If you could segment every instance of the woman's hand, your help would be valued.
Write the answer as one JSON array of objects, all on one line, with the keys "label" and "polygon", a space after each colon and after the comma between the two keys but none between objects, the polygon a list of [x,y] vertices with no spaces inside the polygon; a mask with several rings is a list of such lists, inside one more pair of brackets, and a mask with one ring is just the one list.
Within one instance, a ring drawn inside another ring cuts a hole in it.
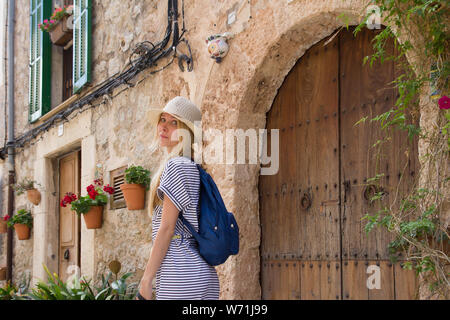
[{"label": "woman's hand", "polygon": [[[140,295],[147,300],[151,300],[152,298],[152,282],[144,281],[145,280],[141,281],[141,285],[139,291]],[[140,299],[136,296],[135,300],[139,300]]]}]

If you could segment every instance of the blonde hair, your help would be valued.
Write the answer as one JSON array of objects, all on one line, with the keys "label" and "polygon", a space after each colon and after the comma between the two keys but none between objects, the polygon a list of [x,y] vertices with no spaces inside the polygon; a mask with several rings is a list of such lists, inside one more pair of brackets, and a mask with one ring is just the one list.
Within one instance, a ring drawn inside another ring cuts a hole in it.
[{"label": "blonde hair", "polygon": [[[194,150],[193,146],[194,142],[194,134],[190,128],[182,121],[178,120],[177,129],[183,129],[188,131],[178,130],[178,136],[179,142],[173,147],[170,153],[166,153],[158,168],[156,169],[155,173],[152,177],[150,187],[150,192],[148,204],[148,214],[151,219],[154,209],[158,205],[162,205],[162,202],[157,195],[156,191],[160,184],[160,179],[164,168],[168,161],[172,158],[179,156],[189,156],[193,161],[194,157]],[[155,126],[153,136],[153,142],[151,146],[152,151],[156,151],[159,147],[159,138],[158,127],[159,119]],[[183,139],[183,136],[179,134],[184,132],[189,132],[190,139]],[[190,155],[184,155],[184,150],[190,151]]]}]

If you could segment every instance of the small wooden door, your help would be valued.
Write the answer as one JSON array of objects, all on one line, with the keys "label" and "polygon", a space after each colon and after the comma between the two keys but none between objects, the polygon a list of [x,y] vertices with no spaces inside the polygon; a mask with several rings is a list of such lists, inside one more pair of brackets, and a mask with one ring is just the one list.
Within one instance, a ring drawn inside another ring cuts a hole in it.
[{"label": "small wooden door", "polygon": [[73,76],[72,77],[73,69],[73,45],[66,50],[63,50],[63,98],[62,100],[64,101],[71,97],[73,93],[73,84],[72,80]]},{"label": "small wooden door", "polygon": [[[70,205],[66,207],[59,206],[60,210],[59,235],[60,233],[59,258],[59,276],[64,282],[70,276],[74,274],[74,270],[68,267],[74,265],[80,267],[80,238],[81,222],[80,218],[75,212],[70,210]],[[59,160],[59,199],[62,199],[67,192],[72,192],[79,196],[81,182],[80,151],[77,151],[65,156]]]},{"label": "small wooden door", "polygon": [[[414,297],[415,281],[414,274],[390,263],[387,247],[393,236],[381,228],[366,235],[364,229],[366,222],[360,219],[369,211],[374,214],[374,205],[368,201],[375,190],[373,186],[366,184],[366,180],[380,172],[389,172],[381,184],[386,192],[383,204],[393,199],[398,182],[400,192],[407,191],[412,185],[418,165],[417,156],[417,141],[410,142],[402,131],[394,134],[394,141],[382,145],[381,153],[371,147],[383,134],[378,123],[367,123],[357,126],[353,125],[364,116],[371,118],[390,109],[397,94],[390,84],[397,71],[391,61],[371,67],[362,64],[363,58],[371,53],[371,41],[378,31],[364,30],[354,37],[352,29],[342,31],[328,43],[330,36],[311,47],[291,70],[280,89],[267,116],[267,129],[278,128],[280,139],[280,168],[278,174],[270,176],[261,176],[259,184],[262,238],[261,249],[261,282],[263,299],[408,299]],[[371,276],[379,278],[381,285],[379,289],[367,283]],[[410,148],[410,157],[406,159],[404,153],[406,147]],[[389,43],[387,50],[394,50],[393,43]],[[406,162],[406,171],[401,171]],[[397,177],[402,172],[402,181]]]}]

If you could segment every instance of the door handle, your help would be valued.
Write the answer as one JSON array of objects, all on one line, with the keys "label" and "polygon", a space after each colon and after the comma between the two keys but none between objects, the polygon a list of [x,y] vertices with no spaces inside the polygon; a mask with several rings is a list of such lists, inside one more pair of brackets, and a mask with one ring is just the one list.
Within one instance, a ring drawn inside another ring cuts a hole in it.
[{"label": "door handle", "polygon": [[69,260],[70,254],[70,253],[69,249],[66,249],[64,253],[64,258],[65,260]]},{"label": "door handle", "polygon": [[376,186],[373,184],[369,184],[371,185],[366,186],[363,192],[364,199],[367,201],[371,201],[370,200],[377,192],[378,191]]},{"label": "door handle", "polygon": [[308,193],[304,193],[303,197],[301,198],[301,202],[300,202],[302,209],[306,210],[310,208],[312,203],[311,198],[311,197]]}]

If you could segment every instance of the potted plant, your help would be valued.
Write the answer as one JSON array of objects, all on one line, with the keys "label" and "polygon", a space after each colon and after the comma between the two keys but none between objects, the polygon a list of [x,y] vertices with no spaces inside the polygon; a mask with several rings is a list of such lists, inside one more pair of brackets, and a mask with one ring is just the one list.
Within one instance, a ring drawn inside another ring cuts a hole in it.
[{"label": "potted plant", "polygon": [[149,189],[150,183],[150,171],[145,169],[141,166],[136,166],[132,165],[125,170],[125,183],[121,184],[120,187],[124,195],[128,210],[140,210],[144,208],[145,200],[145,191]]},{"label": "potted plant", "polygon": [[44,32],[49,32],[52,43],[59,46],[65,46],[73,37],[73,21],[68,19],[73,15],[73,5],[69,5],[62,8],[56,8],[52,15],[49,19],[45,19],[42,24],[38,24],[38,27]]},{"label": "potted plant", "polygon": [[15,230],[19,240],[26,240],[30,238],[30,231],[32,227],[33,223],[33,218],[30,211],[25,209],[20,209],[19,211],[10,218],[8,220],[7,224],[10,228],[14,227]]},{"label": "potted plant", "polygon": [[23,180],[18,183],[13,185],[13,189],[15,190],[17,195],[20,195],[26,192],[28,200],[35,205],[39,205],[39,204],[41,200],[41,196],[40,191],[36,189],[35,184],[40,186],[40,184],[35,181],[28,178],[24,178]]},{"label": "potted plant", "polygon": [[87,229],[94,229],[101,228],[102,224],[103,208],[106,204],[108,200],[108,194],[111,195],[114,193],[114,189],[108,185],[104,186],[102,179],[96,179],[93,184],[89,185],[87,188],[88,195],[83,196],[78,199],[76,195],[69,191],[60,202],[61,207],[66,207],[69,203],[71,206],[71,210],[75,211],[79,215],[83,214]]},{"label": "potted plant", "polygon": [[7,221],[8,221],[10,217],[11,216],[7,215],[1,218],[0,219],[0,233],[7,233]]}]

